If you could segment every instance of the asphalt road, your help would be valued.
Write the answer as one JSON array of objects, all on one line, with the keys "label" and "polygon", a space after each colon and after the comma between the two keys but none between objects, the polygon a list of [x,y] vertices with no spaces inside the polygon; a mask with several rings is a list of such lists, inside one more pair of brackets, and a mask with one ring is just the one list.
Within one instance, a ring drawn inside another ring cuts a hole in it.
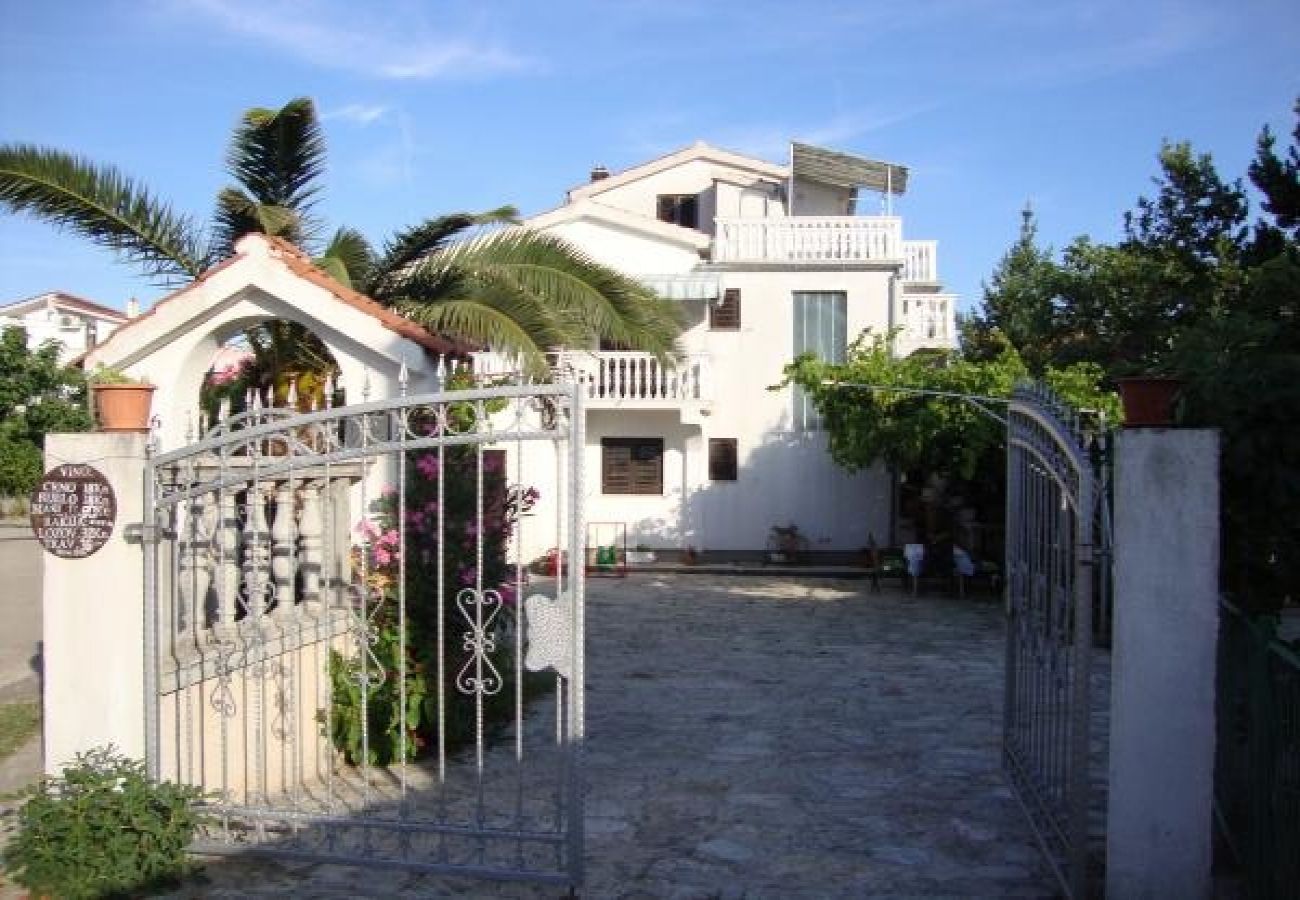
[{"label": "asphalt road", "polygon": [[36,667],[42,628],[41,605],[41,549],[33,538],[27,523],[0,522],[0,698],[25,695],[36,696],[37,686]]}]

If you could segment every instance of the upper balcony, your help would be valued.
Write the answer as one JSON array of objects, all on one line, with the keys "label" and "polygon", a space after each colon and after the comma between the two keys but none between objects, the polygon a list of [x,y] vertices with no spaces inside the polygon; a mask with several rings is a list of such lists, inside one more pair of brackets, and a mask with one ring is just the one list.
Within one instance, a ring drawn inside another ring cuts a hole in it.
[{"label": "upper balcony", "polygon": [[901,263],[905,282],[937,282],[937,241],[903,241],[901,218],[889,216],[793,216],[757,218],[718,217],[711,259],[717,263],[756,263],[806,265],[833,263]]}]

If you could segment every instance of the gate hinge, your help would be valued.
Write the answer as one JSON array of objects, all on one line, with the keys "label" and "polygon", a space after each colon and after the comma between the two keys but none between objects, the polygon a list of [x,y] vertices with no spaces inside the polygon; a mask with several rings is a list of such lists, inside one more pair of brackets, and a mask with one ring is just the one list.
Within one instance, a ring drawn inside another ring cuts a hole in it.
[{"label": "gate hinge", "polygon": [[123,534],[127,543],[138,544],[150,543],[156,545],[160,543],[165,539],[172,539],[176,536],[175,532],[162,526],[139,523],[130,523],[125,526]]}]

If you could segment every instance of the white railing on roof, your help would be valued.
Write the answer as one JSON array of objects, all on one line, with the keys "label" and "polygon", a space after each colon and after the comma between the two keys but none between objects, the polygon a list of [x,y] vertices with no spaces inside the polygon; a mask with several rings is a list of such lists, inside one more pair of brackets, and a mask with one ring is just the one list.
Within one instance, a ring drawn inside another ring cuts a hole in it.
[{"label": "white railing on roof", "polygon": [[903,280],[910,282],[937,282],[937,240],[908,240],[902,242],[903,254]]},{"label": "white railing on roof", "polygon": [[901,255],[901,221],[898,217],[818,216],[796,216],[783,218],[718,218],[712,258],[714,262],[861,262],[899,259]]}]

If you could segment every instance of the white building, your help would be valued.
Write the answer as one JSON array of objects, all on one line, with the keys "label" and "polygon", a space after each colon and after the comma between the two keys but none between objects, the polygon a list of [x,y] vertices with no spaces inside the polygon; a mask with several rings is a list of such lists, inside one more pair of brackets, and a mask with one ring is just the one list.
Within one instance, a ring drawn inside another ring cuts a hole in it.
[{"label": "white building", "polygon": [[[683,337],[684,359],[676,371],[665,371],[649,355],[602,351],[568,358],[587,383],[587,520],[625,525],[628,547],[694,549],[701,555],[735,557],[762,552],[773,526],[797,525],[814,553],[853,553],[873,534],[881,544],[892,538],[893,486],[883,469],[850,475],[831,461],[815,410],[792,389],[769,390],[795,355],[811,350],[831,360],[842,359],[847,344],[868,328],[880,335],[899,328],[895,352],[954,347],[954,296],[940,291],[935,240],[905,240],[900,216],[857,214],[861,191],[876,191],[887,214],[908,180],[906,168],[794,143],[789,165],[779,165],[700,144],[612,175],[599,166],[588,183],[570,190],[565,205],[528,221],[681,302],[687,323]],[[528,477],[545,491],[545,463],[529,467]],[[622,530],[602,528],[601,544]]]},{"label": "white building", "polygon": [[11,326],[20,326],[27,330],[29,346],[33,348],[51,340],[61,343],[60,361],[66,363],[105,340],[109,335],[128,320],[129,314],[62,292],[54,291],[0,307],[0,329]]}]

